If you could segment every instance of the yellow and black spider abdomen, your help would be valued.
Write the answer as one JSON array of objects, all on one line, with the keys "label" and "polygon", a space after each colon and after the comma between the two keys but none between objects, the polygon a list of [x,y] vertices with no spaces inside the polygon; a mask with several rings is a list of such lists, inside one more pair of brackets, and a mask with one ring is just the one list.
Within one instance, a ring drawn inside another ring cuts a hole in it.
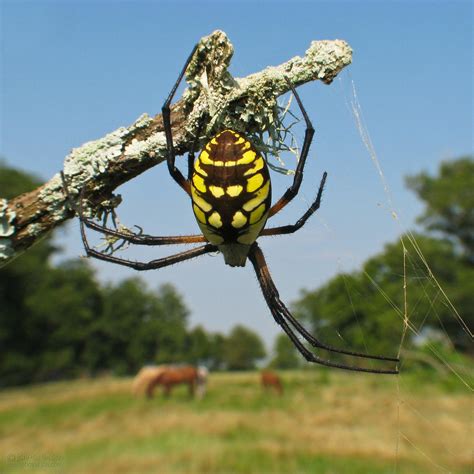
[{"label": "yellow and black spider abdomen", "polygon": [[271,187],[269,171],[265,160],[256,150],[252,143],[241,134],[230,130],[225,130],[212,138],[206,145],[195,162],[191,186],[193,210],[200,228],[207,239],[215,245],[240,244],[248,246],[255,241],[265,224],[271,202]]}]

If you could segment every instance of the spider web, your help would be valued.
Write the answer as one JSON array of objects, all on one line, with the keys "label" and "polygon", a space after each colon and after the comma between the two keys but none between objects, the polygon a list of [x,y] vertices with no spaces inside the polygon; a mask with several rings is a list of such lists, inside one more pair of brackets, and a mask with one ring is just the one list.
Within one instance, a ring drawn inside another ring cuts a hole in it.
[{"label": "spider web", "polygon": [[[453,362],[436,343],[427,339],[425,334],[428,327],[434,327],[453,348],[454,344],[439,315],[440,306],[445,307],[464,333],[472,340],[473,333],[440,283],[413,232],[405,228],[396,207],[393,197],[364,120],[354,81],[350,79],[349,91],[345,93],[346,103],[355,122],[357,130],[381,184],[386,202],[384,208],[399,230],[399,245],[402,251],[403,271],[401,288],[403,305],[399,306],[369,273],[365,272],[365,277],[383,297],[388,305],[398,316],[402,331],[397,355],[401,358],[401,369],[392,398],[396,402],[395,413],[388,413],[385,419],[388,424],[391,417],[396,416],[396,433],[393,441],[394,472],[405,472],[403,467],[405,459],[411,459],[420,465],[420,472],[472,472],[474,446],[472,404],[473,381],[472,371],[466,364]],[[404,369],[405,361],[416,356],[425,358],[433,369],[430,380],[413,381],[413,374]],[[422,289],[422,298],[429,302],[429,311],[419,320],[412,320],[418,304],[409,304],[409,296],[417,287]],[[407,349],[408,341],[413,338],[424,341],[425,352],[421,355]],[[350,293],[351,289],[346,286],[349,298],[356,297]],[[424,382],[429,389],[424,389]]]},{"label": "spider web", "polygon": [[[395,227],[400,254],[402,273],[392,276],[401,282],[396,301],[376,276],[364,270],[365,279],[385,301],[387,309],[391,311],[394,330],[400,333],[397,354],[401,359],[400,375],[373,379],[374,393],[369,414],[358,419],[350,444],[350,454],[368,452],[375,458],[384,458],[393,468],[393,472],[472,472],[474,447],[474,427],[472,411],[473,374],[462,354],[454,350],[454,343],[440,316],[441,310],[446,308],[463,333],[472,340],[472,331],[434,271],[415,233],[405,226],[365,123],[354,82],[347,73],[338,79],[345,105],[363,147],[364,167],[373,170],[371,188],[379,187],[381,196],[369,197],[369,206],[373,206],[373,200],[381,200],[376,204],[382,211],[381,225]],[[357,302],[363,297],[344,279],[346,296],[362,336],[362,345],[367,353],[373,352],[364,334],[368,332],[362,321],[358,321]],[[318,333],[325,342],[335,335],[341,342],[338,347],[349,347],[350,343],[344,336],[344,332],[330,324]],[[333,223],[322,217],[324,211],[315,215],[318,227],[323,226],[332,236],[337,235]],[[337,255],[338,273],[344,278],[345,268],[352,255],[342,254]],[[303,187],[298,196],[299,203],[308,206],[312,200]],[[429,328],[435,328],[437,333],[442,335],[441,345],[427,337]],[[409,366],[414,361],[433,370],[423,372],[411,370]],[[298,149],[292,122],[286,131],[292,136],[291,150]],[[429,309],[421,316],[416,312],[423,302]],[[447,355],[443,349],[445,343],[458,358]],[[384,414],[378,419],[373,419],[371,413],[378,410]],[[338,455],[344,455],[343,443],[339,441]],[[317,125],[317,142],[324,140]],[[420,347],[411,348],[413,340],[420,340]],[[286,154],[288,163],[293,163],[294,155]],[[312,172],[305,169],[306,183]],[[280,161],[281,168],[287,169],[286,161]],[[318,152],[316,145],[311,151],[311,156]],[[318,173],[323,165],[318,157]],[[282,174],[292,174],[290,169]],[[287,110],[289,104],[280,108]]]},{"label": "spider web", "polygon": [[[419,472],[468,472],[474,446],[472,408],[472,378],[467,367],[452,362],[435,343],[427,341],[425,345],[430,355],[428,362],[434,369],[431,380],[414,380],[411,372],[405,369],[405,362],[414,355],[408,352],[409,341],[414,338],[423,338],[425,328],[435,326],[453,346],[449,333],[445,329],[438,313],[441,306],[449,308],[450,313],[464,333],[472,338],[472,333],[456,306],[439,282],[414,233],[404,226],[387,180],[363,117],[361,104],[358,99],[354,82],[350,80],[347,92],[343,91],[347,108],[366,151],[365,156],[373,170],[382,190],[385,202],[380,206],[386,219],[394,223],[398,230],[398,244],[402,250],[401,255],[403,272],[400,276],[400,291],[402,304],[397,303],[369,272],[364,273],[367,279],[384,299],[395,315],[393,323],[401,334],[397,352],[402,360],[400,375],[372,383],[383,385],[393,383],[386,402],[375,396],[371,402],[383,412],[376,435],[372,434],[367,450],[379,457],[385,457],[393,465],[393,472],[415,472],[405,470],[405,462],[409,460],[420,466]],[[298,149],[292,129],[295,117],[289,111],[291,100],[280,108],[290,121],[290,125],[281,127],[281,132],[291,134],[291,142],[286,151],[289,163]],[[410,296],[420,286],[423,290],[423,299],[429,302],[429,310],[420,321],[415,321],[413,315],[417,305],[410,302]],[[344,287],[356,318],[355,303],[360,296],[348,284]],[[291,176],[282,157],[274,164],[274,169]],[[312,188],[307,197],[303,188],[298,198],[305,206],[312,202]],[[112,219],[114,228],[122,228],[139,235],[142,229],[129,229]],[[109,252],[115,251],[120,243],[109,238],[104,245],[110,245]],[[318,224],[331,229],[331,224],[325,221],[317,214]],[[361,429],[369,423],[362,416],[357,422]],[[354,434],[352,449],[357,450],[358,439]],[[271,140],[269,136],[269,154],[273,154]],[[344,342],[344,335],[342,331],[336,335]],[[347,88],[343,77],[338,83]],[[359,322],[361,333],[365,331],[363,323]],[[369,344],[365,343],[365,351],[371,352]],[[345,256],[339,256],[342,265]]]}]

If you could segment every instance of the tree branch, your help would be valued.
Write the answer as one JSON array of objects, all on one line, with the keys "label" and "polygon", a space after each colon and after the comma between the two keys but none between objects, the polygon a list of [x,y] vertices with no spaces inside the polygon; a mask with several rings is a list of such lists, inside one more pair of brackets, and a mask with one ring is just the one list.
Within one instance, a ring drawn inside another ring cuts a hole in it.
[{"label": "tree branch", "polygon": [[[296,86],[316,79],[329,84],[342,69],[351,62],[351,49],[347,43],[341,40],[312,42],[304,57],[295,57],[280,66],[271,67],[247,77],[234,79],[227,70],[233,53],[233,47],[224,32],[216,31],[200,41],[196,53],[187,70],[186,78],[189,85],[181,99],[172,106],[171,116],[174,142],[177,155],[190,152],[190,147],[196,144],[196,138],[199,132],[198,145],[210,134],[224,127],[232,128],[249,134],[271,130],[277,111],[277,97],[289,91],[285,76]],[[67,179],[70,194],[76,199],[83,188],[89,214],[94,215],[102,210],[101,201],[110,200],[115,188],[166,159],[166,142],[161,114],[151,117],[144,114],[128,127],[122,127],[97,140],[91,141],[74,150],[66,157],[63,170]],[[21,195],[8,201],[0,198],[0,266],[10,261],[57,226],[75,214],[66,206],[66,199],[59,172],[45,184],[33,191]]]}]

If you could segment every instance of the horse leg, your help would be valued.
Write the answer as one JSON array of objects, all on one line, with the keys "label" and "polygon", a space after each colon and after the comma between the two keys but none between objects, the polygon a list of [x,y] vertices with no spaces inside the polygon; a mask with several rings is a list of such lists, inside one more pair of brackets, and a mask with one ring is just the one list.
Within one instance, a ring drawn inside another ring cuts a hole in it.
[{"label": "horse leg", "polygon": [[146,395],[148,399],[149,399],[153,398],[153,395],[154,389],[157,383],[155,380],[150,380],[146,387]]},{"label": "horse leg", "polygon": [[195,389],[195,379],[192,379],[189,383],[189,395],[192,399],[194,397]]}]

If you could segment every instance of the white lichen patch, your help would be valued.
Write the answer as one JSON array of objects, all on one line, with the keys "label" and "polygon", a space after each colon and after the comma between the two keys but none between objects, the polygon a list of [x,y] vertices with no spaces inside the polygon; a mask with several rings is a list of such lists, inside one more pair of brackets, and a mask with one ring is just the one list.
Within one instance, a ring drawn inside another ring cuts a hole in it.
[{"label": "white lichen patch", "polygon": [[5,199],[0,199],[0,237],[7,237],[14,234],[15,230],[15,225],[14,227],[13,222],[16,216],[15,212],[8,208],[8,201]]},{"label": "white lichen patch", "polygon": [[109,162],[118,158],[122,154],[123,141],[124,137],[128,135],[129,129],[122,127],[100,139],[88,142],[78,148],[74,149],[66,158],[64,165],[64,172],[68,177],[80,175],[82,183],[91,178],[104,173],[107,169]]},{"label": "white lichen patch", "polygon": [[153,120],[146,112],[139,117],[133,125],[134,128],[145,128],[149,126],[152,122]]},{"label": "white lichen patch", "polygon": [[[88,142],[78,148],[74,149],[66,158],[64,164],[64,173],[66,177],[69,191],[72,196],[77,196],[84,184],[92,178],[96,178],[107,171],[110,162],[115,160],[121,156],[123,147],[124,139],[130,132],[127,128],[121,127],[100,139]],[[48,211],[50,212],[52,221],[59,221],[63,220],[67,210],[64,204],[66,197],[61,177],[58,173],[47,183],[39,194],[39,199],[46,203]],[[142,115],[137,122],[140,127],[146,126],[148,120],[146,116]]]},{"label": "white lichen patch", "polygon": [[124,154],[127,158],[140,159],[153,153],[158,160],[165,157],[166,145],[166,138],[164,132],[159,132],[152,135],[145,140],[141,140],[133,139],[131,143],[124,149]]},{"label": "white lichen patch", "polygon": [[12,246],[10,239],[2,238],[0,238],[0,262],[8,260],[15,255],[15,251]]},{"label": "white lichen patch", "polygon": [[[66,213],[66,209],[64,205],[65,195],[60,175],[57,173],[47,184],[38,195],[38,197],[42,202],[46,204],[49,215],[49,220],[52,222],[59,222],[65,219]],[[41,235],[42,228],[34,224],[30,224],[27,228],[29,235]]]},{"label": "white lichen patch", "polygon": [[348,44],[342,40],[335,40],[333,41],[313,41],[307,51],[304,61],[304,68],[308,70],[308,63],[315,74],[315,77],[323,81],[331,81],[343,67],[349,65],[352,60],[352,50]]},{"label": "white lichen patch", "polygon": [[[138,129],[145,128],[151,124],[152,120],[147,114],[142,114],[129,128],[121,127],[102,138],[88,142],[78,148],[73,149],[71,153],[66,157],[64,164],[64,171],[70,196],[74,198],[78,196],[85,183],[93,179],[95,180],[107,172],[111,162],[117,160],[124,152],[125,140],[132,133]],[[66,195],[63,182],[58,172],[44,187],[38,196],[41,201],[47,205],[47,209],[50,215],[50,220],[54,222],[62,221],[66,217],[67,209],[65,205]],[[145,141],[133,140],[131,144],[126,147],[125,154],[138,160],[148,153],[166,149],[166,139],[164,133],[155,133]],[[41,233],[42,229],[29,226],[28,230],[35,234]],[[90,215],[94,213],[86,206],[84,210],[85,215]]]},{"label": "white lichen patch", "polygon": [[34,224],[31,224],[27,227],[28,233],[31,236],[38,236],[43,234],[45,229],[45,226],[41,224],[37,223],[32,223]]},{"label": "white lichen patch", "polygon": [[8,201],[5,199],[0,199],[0,261],[9,259],[13,256],[15,252],[12,246],[12,242],[8,237],[15,233],[15,227],[13,223],[15,219],[16,215],[14,211],[11,211],[8,207]]}]

